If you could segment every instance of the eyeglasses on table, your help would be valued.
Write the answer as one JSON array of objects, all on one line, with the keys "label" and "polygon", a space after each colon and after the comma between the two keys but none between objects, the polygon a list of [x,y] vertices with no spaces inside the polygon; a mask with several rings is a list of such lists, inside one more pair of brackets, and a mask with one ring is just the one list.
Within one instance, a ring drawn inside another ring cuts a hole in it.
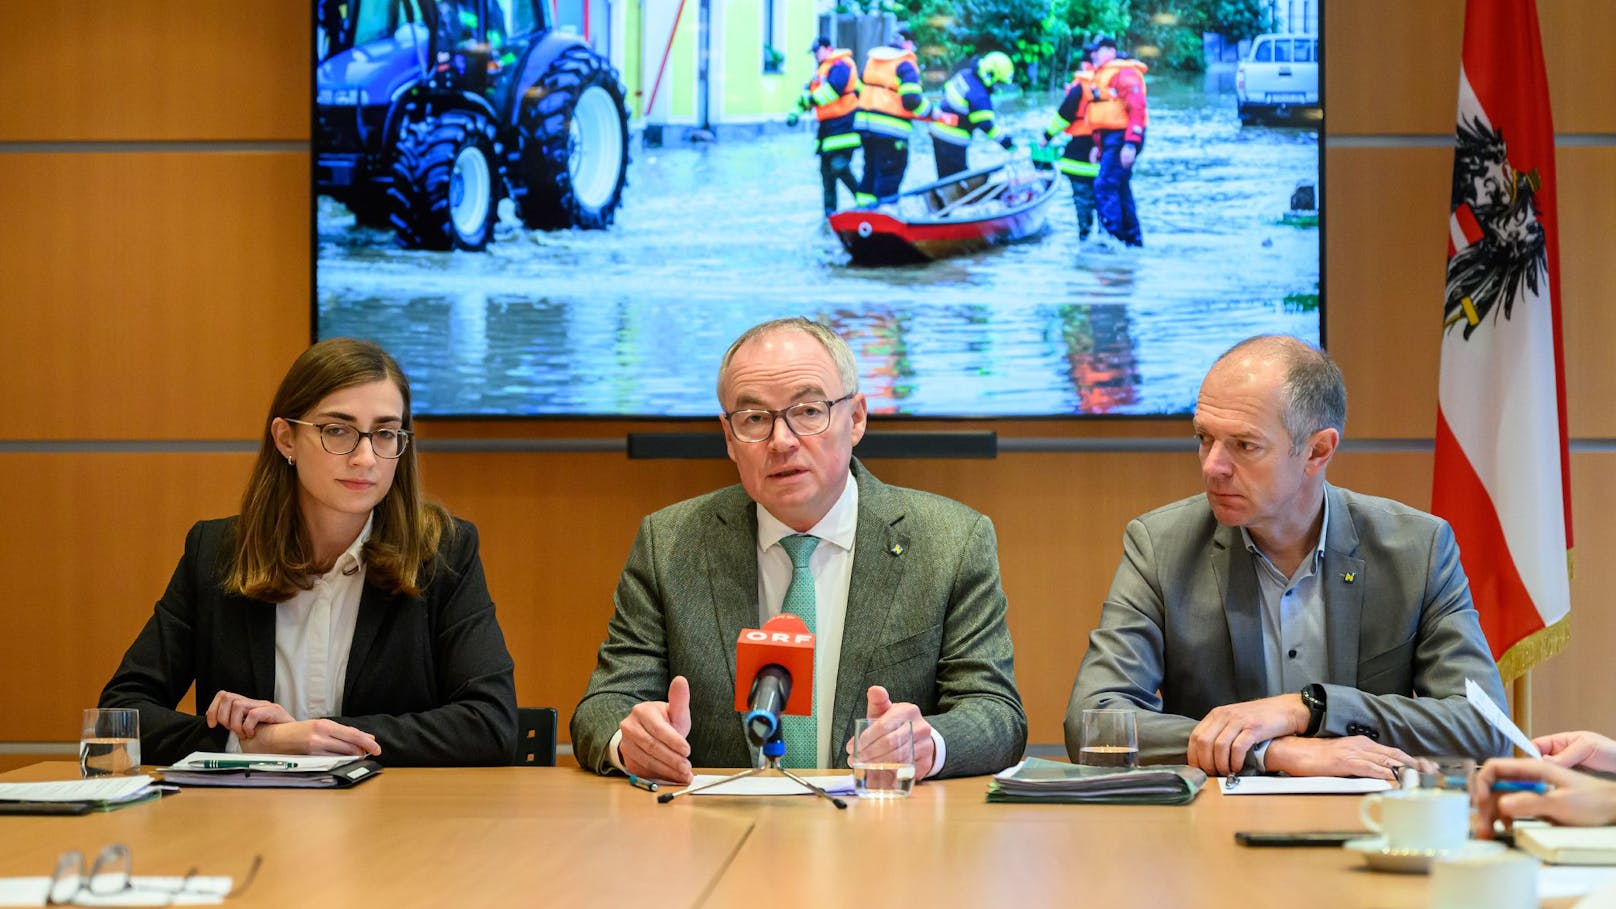
[{"label": "eyeglasses on table", "polygon": [[[199,869],[193,866],[180,878],[177,885],[155,884],[150,881],[139,881],[133,876],[132,852],[126,844],[113,844],[104,847],[87,866],[83,852],[70,849],[59,856],[46,895],[46,905],[113,905],[127,896],[150,895],[160,905],[170,905],[198,898],[219,899],[216,891],[195,888]],[[226,900],[239,895],[250,887],[262,863],[262,855],[255,855],[244,877],[222,896]]]}]

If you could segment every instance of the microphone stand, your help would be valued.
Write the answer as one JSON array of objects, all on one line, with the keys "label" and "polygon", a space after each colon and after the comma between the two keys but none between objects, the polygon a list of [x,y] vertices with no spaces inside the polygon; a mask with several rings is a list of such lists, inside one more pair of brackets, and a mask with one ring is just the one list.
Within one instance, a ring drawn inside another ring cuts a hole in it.
[{"label": "microphone stand", "polygon": [[691,795],[727,783],[771,771],[775,771],[800,785],[812,793],[830,802],[838,809],[846,809],[846,802],[809,782],[781,764],[786,751],[781,735],[781,731],[777,728],[773,735],[763,744],[762,753],[765,759],[764,766],[748,769],[696,787],[688,788],[679,792],[662,794],[657,797],[658,804],[666,804],[681,796]]}]

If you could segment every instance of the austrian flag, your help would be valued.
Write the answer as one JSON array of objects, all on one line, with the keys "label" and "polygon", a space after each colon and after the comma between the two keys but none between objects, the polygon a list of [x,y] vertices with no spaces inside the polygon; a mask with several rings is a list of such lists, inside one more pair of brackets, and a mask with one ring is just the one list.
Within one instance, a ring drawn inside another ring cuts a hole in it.
[{"label": "austrian flag", "polygon": [[1553,125],[1534,0],[1467,0],[1449,227],[1447,275],[1442,328],[1433,510],[1452,524],[1482,625],[1506,682],[1563,648],[1569,633],[1569,552],[1572,543],[1558,268]]}]

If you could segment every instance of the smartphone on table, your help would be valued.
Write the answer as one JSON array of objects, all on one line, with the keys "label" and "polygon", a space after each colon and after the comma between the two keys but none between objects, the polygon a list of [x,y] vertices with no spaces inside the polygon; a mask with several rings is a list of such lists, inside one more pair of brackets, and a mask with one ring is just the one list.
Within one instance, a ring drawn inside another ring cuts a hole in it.
[{"label": "smartphone on table", "polygon": [[1241,831],[1235,833],[1236,842],[1243,846],[1256,847],[1326,847],[1339,846],[1350,840],[1367,838],[1376,835],[1367,830],[1351,831]]}]

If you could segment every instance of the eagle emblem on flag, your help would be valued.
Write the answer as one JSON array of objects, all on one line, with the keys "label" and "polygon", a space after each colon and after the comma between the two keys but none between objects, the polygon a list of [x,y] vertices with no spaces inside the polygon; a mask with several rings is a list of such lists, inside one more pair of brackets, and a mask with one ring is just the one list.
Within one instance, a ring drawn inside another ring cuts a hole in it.
[{"label": "eagle emblem on flag", "polygon": [[1504,136],[1481,116],[1459,117],[1449,226],[1450,234],[1444,309],[1444,330],[1462,325],[1462,337],[1467,341],[1489,315],[1496,317],[1499,307],[1507,320],[1524,289],[1537,294],[1547,268],[1545,235],[1535,197],[1541,183],[1538,170],[1518,171],[1510,164]]}]

